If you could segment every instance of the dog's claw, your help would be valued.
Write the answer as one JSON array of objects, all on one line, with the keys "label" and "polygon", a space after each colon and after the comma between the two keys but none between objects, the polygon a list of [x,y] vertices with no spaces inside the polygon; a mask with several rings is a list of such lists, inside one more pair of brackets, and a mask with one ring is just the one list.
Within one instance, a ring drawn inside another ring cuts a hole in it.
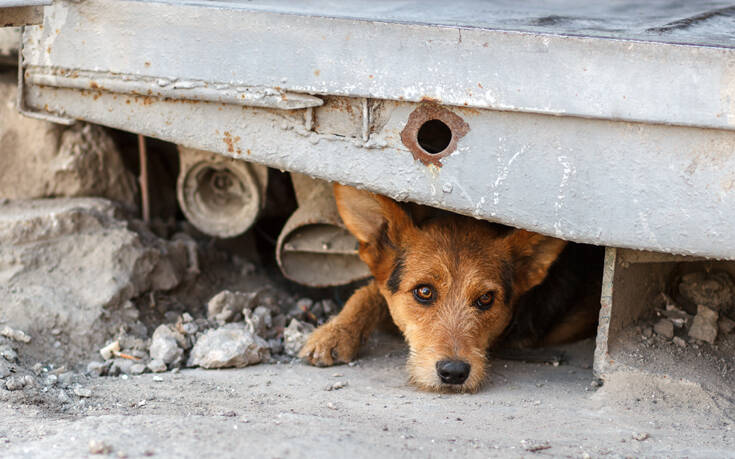
[{"label": "dog's claw", "polygon": [[346,328],[333,323],[327,323],[316,330],[309,338],[307,342],[299,353],[299,357],[311,364],[316,366],[323,367],[341,363],[347,363],[354,359],[357,353],[360,341],[359,337],[360,333],[356,333]]}]

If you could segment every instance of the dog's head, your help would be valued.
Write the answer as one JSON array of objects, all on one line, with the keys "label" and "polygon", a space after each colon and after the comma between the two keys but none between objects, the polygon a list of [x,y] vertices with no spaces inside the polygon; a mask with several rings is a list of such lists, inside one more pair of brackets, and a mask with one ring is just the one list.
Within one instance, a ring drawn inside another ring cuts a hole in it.
[{"label": "dog's head", "polygon": [[416,222],[402,206],[389,198],[341,185],[335,185],[335,194],[340,214],[346,226],[358,240],[360,257],[369,267],[388,305],[393,320],[403,333],[410,347],[409,370],[412,381],[423,389],[469,391],[476,390],[484,379],[487,348],[498,339],[511,322],[515,302],[523,294],[543,281],[549,268],[565,246],[564,241],[521,230],[513,230],[483,221],[451,214]]}]

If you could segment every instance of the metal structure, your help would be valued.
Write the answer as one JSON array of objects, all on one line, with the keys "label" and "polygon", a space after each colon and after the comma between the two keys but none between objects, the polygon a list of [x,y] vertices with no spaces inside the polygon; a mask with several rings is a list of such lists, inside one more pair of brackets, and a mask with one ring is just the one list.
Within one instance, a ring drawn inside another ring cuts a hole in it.
[{"label": "metal structure", "polygon": [[[21,50],[19,108],[30,115],[66,123],[83,120],[166,140],[184,147],[365,188],[402,200],[409,200],[574,241],[610,246],[608,261],[596,365],[600,375],[611,368],[608,339],[645,312],[632,296],[617,300],[612,314],[612,280],[622,272],[619,264],[632,249],[735,260],[735,102],[735,7],[724,1],[624,0],[614,2],[571,0],[518,2],[514,0],[300,1],[59,0],[46,7],[42,26],[26,26]],[[350,240],[326,250],[319,239],[338,230],[331,220],[318,236],[309,229],[305,240],[290,234],[310,218],[294,216],[278,244],[281,267],[313,250],[325,257],[355,257]],[[657,255],[661,268],[669,261],[689,260]],[[31,7],[31,2],[5,2],[0,6]],[[300,266],[310,276],[318,271]]]}]

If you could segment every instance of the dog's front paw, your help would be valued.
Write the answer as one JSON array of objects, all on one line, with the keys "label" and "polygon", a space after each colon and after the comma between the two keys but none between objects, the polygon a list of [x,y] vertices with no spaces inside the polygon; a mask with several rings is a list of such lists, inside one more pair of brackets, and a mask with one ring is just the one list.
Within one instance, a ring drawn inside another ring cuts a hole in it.
[{"label": "dog's front paw", "polygon": [[327,323],[315,330],[299,353],[299,357],[313,365],[320,366],[329,366],[340,363],[347,363],[353,360],[357,353],[360,343],[360,332],[332,323]]}]

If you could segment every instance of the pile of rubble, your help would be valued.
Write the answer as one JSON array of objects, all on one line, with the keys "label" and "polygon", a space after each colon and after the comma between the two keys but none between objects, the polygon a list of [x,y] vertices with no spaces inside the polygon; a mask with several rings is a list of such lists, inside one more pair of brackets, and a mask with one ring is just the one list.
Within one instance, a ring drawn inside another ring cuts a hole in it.
[{"label": "pile of rubble", "polygon": [[735,285],[727,272],[696,272],[683,275],[677,287],[677,301],[665,293],[660,293],[655,300],[655,311],[657,319],[653,326],[642,329],[644,338],[649,338],[654,334],[681,347],[685,347],[689,344],[698,345],[704,342],[714,345],[719,337],[732,333],[735,328],[735,322],[732,318],[735,314]]},{"label": "pile of rubble", "polygon": [[267,287],[254,292],[234,292],[226,289],[213,296],[207,303],[207,317],[195,318],[187,312],[177,316],[175,322],[157,326],[150,339],[145,340],[123,333],[100,350],[103,361],[90,362],[87,368],[89,374],[100,376],[104,375],[137,374],[148,372],[162,372],[183,367],[199,367],[211,369],[248,366],[259,363],[294,358],[315,327],[337,312],[335,303],[328,299],[315,302],[307,298],[299,299],[290,311],[284,313],[272,289]]}]

